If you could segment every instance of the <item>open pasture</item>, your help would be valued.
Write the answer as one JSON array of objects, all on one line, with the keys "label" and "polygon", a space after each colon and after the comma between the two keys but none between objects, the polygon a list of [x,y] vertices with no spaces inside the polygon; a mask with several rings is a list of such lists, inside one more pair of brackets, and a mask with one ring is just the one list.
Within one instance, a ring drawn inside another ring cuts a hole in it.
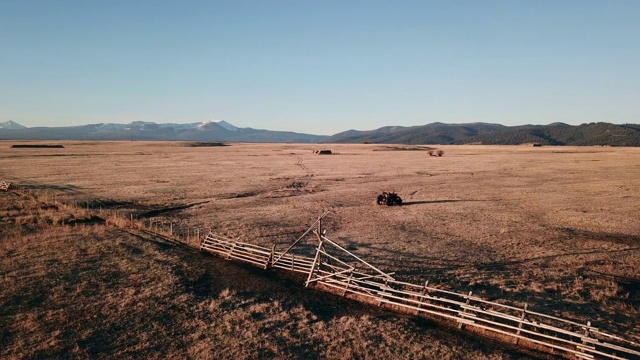
[{"label": "open pasture", "polygon": [[[253,144],[203,147],[177,142],[64,142],[64,149],[11,149],[9,142],[0,143],[0,179],[30,189],[50,192],[92,207],[103,206],[187,226],[208,229],[247,242],[284,248],[299,236],[323,211],[331,211],[324,224],[328,236],[387,272],[395,272],[398,279],[419,283],[427,279],[445,289],[468,291],[491,300],[523,305],[551,314],[583,321],[589,320],[596,325],[640,341],[640,217],[636,214],[640,204],[640,148],[583,147],[443,146],[443,157],[429,156],[426,147],[369,144],[351,145]],[[381,191],[395,191],[405,200],[402,207],[375,206],[374,200]],[[315,155],[314,150],[331,149],[333,155]]]}]

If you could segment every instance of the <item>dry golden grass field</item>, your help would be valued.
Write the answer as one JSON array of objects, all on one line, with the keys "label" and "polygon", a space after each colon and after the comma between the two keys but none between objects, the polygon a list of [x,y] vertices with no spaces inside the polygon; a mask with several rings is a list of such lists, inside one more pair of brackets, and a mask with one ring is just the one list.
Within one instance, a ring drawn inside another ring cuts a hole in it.
[{"label": "dry golden grass field", "polygon": [[[323,224],[328,237],[401,280],[422,284],[426,280],[440,288],[473,293],[494,301],[522,305],[546,313],[592,324],[640,342],[640,148],[487,146],[442,146],[443,157],[429,156],[426,146],[371,145],[234,144],[206,147],[180,142],[55,142],[65,148],[13,149],[7,141],[0,143],[0,181],[13,181],[21,191],[32,191],[86,207],[108,209],[204,233],[210,230],[239,240],[283,249],[300,235],[325,211],[331,211]],[[514,358],[546,356],[445,328],[429,321],[377,309],[303,287],[304,279],[278,272],[266,271],[202,254],[190,247],[173,245],[111,226],[98,219],[83,218],[78,209],[44,204],[13,191],[0,194],[0,358],[68,357],[323,358]],[[375,206],[377,193],[391,190],[403,197],[403,207]],[[313,150],[332,149],[333,155],[314,155]]]}]

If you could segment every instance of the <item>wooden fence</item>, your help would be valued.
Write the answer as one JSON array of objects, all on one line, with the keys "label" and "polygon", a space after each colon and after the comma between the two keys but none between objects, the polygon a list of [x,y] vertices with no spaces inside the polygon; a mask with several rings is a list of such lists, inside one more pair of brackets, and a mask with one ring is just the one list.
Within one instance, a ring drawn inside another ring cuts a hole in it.
[{"label": "wooden fence", "polygon": [[[523,345],[536,344],[538,348],[549,349],[554,352],[583,359],[607,358],[612,359],[640,359],[640,344],[636,342],[600,330],[589,322],[582,323],[536,312],[526,306],[522,307],[511,306],[486,300],[469,293],[459,293],[430,286],[428,281],[420,285],[399,281],[362,260],[322,234],[320,229],[314,232],[318,238],[315,258],[289,253],[290,248],[284,251],[276,251],[275,245],[270,248],[236,241],[210,233],[202,240],[201,249],[229,259],[239,260],[263,268],[278,268],[308,274],[307,286],[318,285],[322,288],[339,294],[381,306],[387,305],[399,311],[429,316],[454,322],[458,327],[488,331]],[[327,251],[330,247],[337,249],[338,253]]]},{"label": "wooden fence", "polygon": [[[293,254],[286,254],[283,252],[276,252],[274,246],[270,249],[256,245],[236,241],[210,233],[203,239],[200,249],[215,253],[227,259],[233,259],[249,263],[256,266],[264,268],[278,268],[308,274],[313,264],[313,259],[302,256],[297,256]],[[272,262],[275,258],[279,258],[277,263]]]}]

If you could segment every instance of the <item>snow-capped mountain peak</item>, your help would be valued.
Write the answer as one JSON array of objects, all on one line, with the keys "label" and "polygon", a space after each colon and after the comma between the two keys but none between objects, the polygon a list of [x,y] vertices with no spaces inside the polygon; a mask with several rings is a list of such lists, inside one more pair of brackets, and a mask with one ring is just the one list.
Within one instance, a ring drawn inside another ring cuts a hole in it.
[{"label": "snow-capped mountain peak", "polygon": [[202,130],[206,129],[207,125],[214,123],[229,131],[236,131],[240,129],[236,127],[235,126],[223,120],[218,120],[214,119],[214,120],[207,121],[202,123],[203,124],[198,125],[198,129]]},{"label": "snow-capped mountain peak", "polygon": [[26,127],[17,123],[13,121],[10,120],[5,122],[0,123],[0,129],[5,129],[14,130],[25,129]]}]

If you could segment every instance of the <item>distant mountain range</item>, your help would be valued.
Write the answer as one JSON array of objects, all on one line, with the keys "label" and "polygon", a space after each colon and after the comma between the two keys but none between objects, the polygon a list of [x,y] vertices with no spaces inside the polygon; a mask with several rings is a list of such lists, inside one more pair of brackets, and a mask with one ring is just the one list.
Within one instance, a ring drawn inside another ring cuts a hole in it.
[{"label": "distant mountain range", "polygon": [[279,142],[314,143],[323,141],[328,136],[323,136],[290,132],[264,130],[249,128],[239,128],[225,121],[219,119],[200,123],[178,124],[171,123],[161,124],[150,122],[137,121],[127,124],[106,123],[66,127],[38,127],[28,128],[11,121],[0,123],[0,139],[15,140],[164,140],[203,141],[252,142]]},{"label": "distant mountain range", "polygon": [[630,124],[591,123],[574,126],[562,123],[543,125],[508,126],[488,123],[446,124],[437,122],[425,125],[408,127],[390,126],[368,131],[351,130],[328,136],[244,128],[239,128],[220,119],[200,123],[180,124],[160,124],[138,121],[127,124],[106,123],[67,127],[38,127],[28,128],[12,121],[0,123],[0,139],[11,140],[169,140],[192,141],[324,143],[380,143],[416,145],[421,144],[471,144],[514,145],[532,143],[547,145],[580,145],[640,146],[640,124]]}]

